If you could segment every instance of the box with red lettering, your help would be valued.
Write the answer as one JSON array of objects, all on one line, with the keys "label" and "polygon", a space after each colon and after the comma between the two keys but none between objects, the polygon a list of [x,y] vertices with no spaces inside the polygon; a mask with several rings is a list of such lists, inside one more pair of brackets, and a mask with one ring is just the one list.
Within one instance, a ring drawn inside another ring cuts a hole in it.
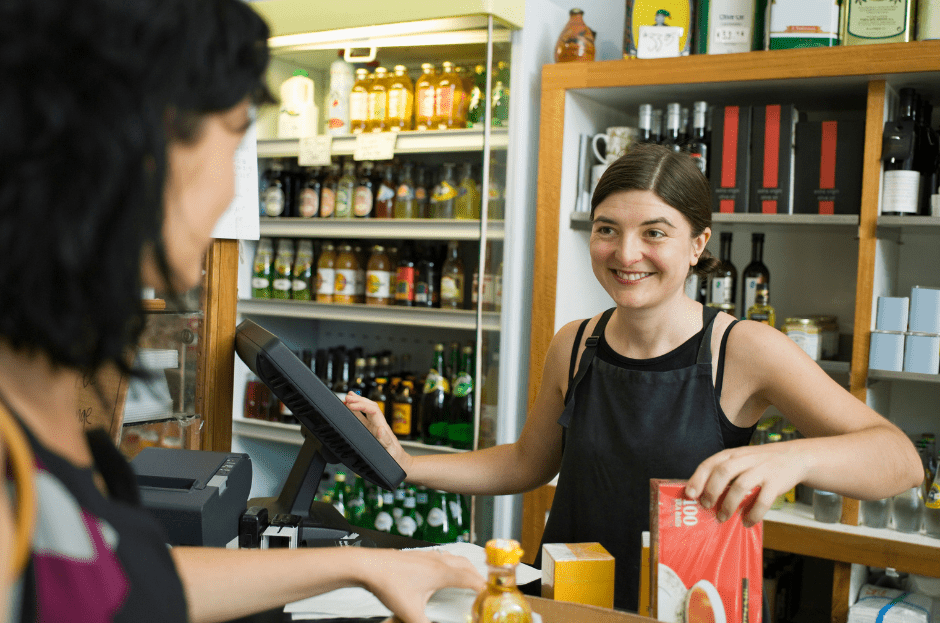
[{"label": "box with red lettering", "polygon": [[[716,511],[720,504],[707,510],[697,502],[684,498],[685,481],[652,479],[650,517],[651,539],[651,615],[661,621],[684,623],[757,623],[761,620],[762,592],[762,523],[750,528],[744,527],[740,510],[724,523],[717,522]],[[742,508],[747,512],[757,495],[756,489],[746,498]]]}]

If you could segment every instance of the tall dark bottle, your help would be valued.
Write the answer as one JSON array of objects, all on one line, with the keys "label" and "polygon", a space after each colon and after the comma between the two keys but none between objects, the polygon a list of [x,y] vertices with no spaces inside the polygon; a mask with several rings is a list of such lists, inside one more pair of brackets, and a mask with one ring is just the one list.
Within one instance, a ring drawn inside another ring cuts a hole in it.
[{"label": "tall dark bottle", "polygon": [[435,345],[430,366],[423,388],[420,416],[422,441],[426,444],[435,445],[445,445],[447,440],[449,388],[444,357],[444,345],[440,343]]},{"label": "tall dark bottle", "polygon": [[916,117],[918,132],[918,154],[917,158],[921,175],[919,206],[919,214],[926,216],[931,215],[931,197],[938,191],[938,167],[940,167],[940,138],[937,133],[932,127],[932,117],[933,107],[926,98],[919,98]]},{"label": "tall dark bottle", "polygon": [[743,292],[741,312],[745,313],[755,304],[758,291],[763,290],[769,290],[770,275],[769,271],[762,261],[764,241],[764,233],[752,233],[752,260],[744,269],[742,277]]},{"label": "tall dark bottle", "polygon": [[677,103],[667,104],[665,130],[662,141],[663,145],[677,152],[681,151],[683,146],[683,140],[681,136],[682,115],[681,114],[681,105]]},{"label": "tall dark bottle", "polygon": [[648,104],[643,104],[639,106],[638,123],[638,143],[650,143],[654,142],[652,135],[652,105]]},{"label": "tall dark bottle", "polygon": [[882,213],[888,215],[917,215],[920,196],[920,163],[916,160],[919,152],[916,119],[916,94],[914,89],[904,88],[899,91],[900,103],[898,119],[885,123],[882,146],[882,159],[884,163]]},{"label": "tall dark bottle", "polygon": [[460,372],[455,376],[452,392],[452,399],[450,407],[450,423],[448,427],[448,437],[451,445],[456,448],[470,450],[473,444],[474,403],[474,363],[473,348],[469,346],[464,346],[461,352]]},{"label": "tall dark bottle", "polygon": [[717,271],[710,279],[710,305],[717,307],[735,316],[737,315],[735,306],[736,294],[737,271],[731,260],[732,232],[721,232],[721,263]]},{"label": "tall dark bottle", "polygon": [[350,378],[351,374],[350,369],[350,358],[348,353],[344,349],[339,351],[337,360],[334,364],[335,378],[332,387],[334,394],[342,400],[345,400],[346,395],[350,390]]},{"label": "tall dark bottle", "polygon": [[708,104],[703,101],[698,101],[693,104],[692,121],[692,131],[688,147],[689,152],[700,170],[707,178],[708,172],[708,160],[709,148],[706,125],[706,121],[708,108]]}]

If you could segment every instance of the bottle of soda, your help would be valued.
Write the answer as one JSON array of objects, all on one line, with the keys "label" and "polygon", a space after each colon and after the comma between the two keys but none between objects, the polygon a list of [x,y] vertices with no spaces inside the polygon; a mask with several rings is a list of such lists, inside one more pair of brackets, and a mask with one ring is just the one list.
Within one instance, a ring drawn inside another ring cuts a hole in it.
[{"label": "bottle of soda", "polygon": [[429,204],[431,191],[430,193],[427,180],[428,178],[425,167],[418,167],[414,188],[416,207],[416,218],[431,218]]},{"label": "bottle of soda", "polygon": [[277,252],[274,262],[272,299],[290,299],[292,284],[292,272],[294,256],[294,248],[293,241],[289,239],[279,239],[277,247]]},{"label": "bottle of soda", "polygon": [[486,74],[484,65],[477,65],[474,70],[473,86],[470,93],[467,117],[467,128],[472,128],[481,126],[485,120],[486,96]]},{"label": "bottle of soda", "polygon": [[353,216],[357,218],[370,218],[374,216],[375,196],[375,185],[372,178],[374,166],[371,161],[364,161],[361,167],[360,176],[356,183],[353,198]]},{"label": "bottle of soda", "polygon": [[509,539],[495,539],[487,542],[485,549],[488,569],[488,580],[486,588],[479,593],[473,605],[471,615],[472,623],[494,623],[498,622],[531,623],[533,619],[530,606],[516,584],[516,568],[523,554],[523,550],[517,541]]},{"label": "bottle of soda", "polygon": [[392,516],[393,522],[391,533],[396,535],[400,535],[398,528],[399,519],[404,515],[404,502],[406,495],[406,485],[402,481],[393,493],[394,499],[393,504],[390,511]]},{"label": "bottle of soda", "polygon": [[374,216],[377,218],[393,218],[396,195],[396,188],[394,182],[394,171],[393,166],[389,165],[385,167],[381,182],[376,193]]},{"label": "bottle of soda", "polygon": [[367,523],[364,523],[367,518],[367,513],[366,496],[364,482],[360,476],[356,475],[351,495],[348,504],[348,518],[351,524],[358,526],[367,527]]},{"label": "bottle of soda", "polygon": [[443,171],[442,176],[440,181],[433,191],[430,202],[430,217],[436,219],[451,219],[455,218],[455,201],[458,196],[457,184],[454,174],[455,163],[445,163],[442,165]]},{"label": "bottle of soda", "polygon": [[373,526],[375,530],[382,532],[390,533],[394,526],[393,507],[394,509],[394,494],[390,491],[383,491],[380,497],[377,501],[377,505],[375,514],[375,518]]},{"label": "bottle of soda", "polygon": [[355,365],[356,371],[354,376],[354,380],[351,386],[350,390],[360,396],[366,397],[368,390],[367,384],[365,379],[366,367],[366,358],[360,357],[355,360]]},{"label": "bottle of soda", "polygon": [[350,363],[348,355],[344,349],[338,353],[338,364],[333,369],[338,371],[332,387],[334,394],[341,400],[345,400],[346,395],[350,389]]},{"label": "bottle of soda", "polygon": [[405,163],[402,168],[402,171],[394,200],[393,214],[394,218],[417,218],[420,216],[415,192],[415,185],[412,175],[413,164],[409,163]]},{"label": "bottle of soda", "polygon": [[449,508],[444,492],[440,491],[433,491],[430,496],[427,511],[423,536],[423,540],[440,544],[452,542],[456,536],[452,534]]},{"label": "bottle of soda", "polygon": [[461,369],[453,385],[453,396],[450,407],[450,423],[448,427],[448,438],[450,445],[456,448],[468,450],[472,448],[472,442],[474,415],[474,386],[473,373],[474,363],[473,350],[471,346],[465,346],[462,350]]},{"label": "bottle of soda", "polygon": [[291,299],[309,301],[312,299],[313,263],[313,242],[310,240],[301,240],[298,245],[297,253],[293,267],[293,276],[291,294]]},{"label": "bottle of soda", "polygon": [[424,383],[421,407],[421,436],[423,443],[431,445],[444,445],[447,441],[449,385],[446,375],[446,370],[444,360],[444,345],[439,343],[435,345],[430,367]]},{"label": "bottle of soda", "polygon": [[271,239],[267,238],[261,238],[255,255],[252,282],[252,297],[268,299],[273,297],[273,243]]},{"label": "bottle of soda", "polygon": [[440,299],[442,308],[459,309],[464,308],[465,288],[465,277],[463,261],[460,256],[458,241],[452,241],[448,244],[446,258],[442,269],[441,280],[441,292]]},{"label": "bottle of soda", "polygon": [[396,271],[394,301],[396,305],[405,306],[415,306],[416,279],[416,269],[413,250],[410,245],[406,245],[401,254]]},{"label": "bottle of soda", "polygon": [[416,430],[414,413],[413,384],[408,381],[400,381],[400,389],[394,400],[392,408],[392,431],[399,439],[412,440],[416,437]]},{"label": "bottle of soda", "polygon": [[440,277],[439,270],[440,265],[437,261],[433,249],[428,249],[417,265],[415,288],[415,306],[422,307],[436,307],[440,305],[439,281]]},{"label": "bottle of soda", "polygon": [[452,528],[453,542],[469,542],[469,513],[465,512],[464,502],[461,495],[457,493],[447,493],[448,506]]},{"label": "bottle of soda", "polygon": [[416,509],[417,503],[414,487],[406,487],[402,505],[402,512],[395,524],[395,530],[399,535],[411,538],[415,538],[418,528],[418,521]]},{"label": "bottle of soda", "polygon": [[416,488],[415,497],[416,495],[416,513],[418,525],[418,529],[414,538],[422,538],[426,527],[426,520],[429,507],[429,492],[427,488],[422,485]]},{"label": "bottle of soda", "polygon": [[369,399],[376,403],[380,411],[382,412],[391,427],[391,422],[389,417],[390,411],[388,407],[388,396],[386,392],[387,380],[381,377],[376,377],[376,383],[369,392],[367,396]]},{"label": "bottle of soda", "polygon": [[320,213],[321,184],[319,167],[306,167],[304,181],[298,196],[298,216],[302,218],[311,218],[318,217]]},{"label": "bottle of soda", "polygon": [[331,494],[331,502],[335,509],[348,520],[349,518],[346,505],[347,504],[346,487],[346,476],[345,472],[337,471],[334,478],[335,482]]},{"label": "bottle of soda", "polygon": [[326,176],[321,185],[321,193],[319,205],[321,218],[330,218],[334,217],[335,213],[338,181],[340,176],[340,165],[331,163]]}]

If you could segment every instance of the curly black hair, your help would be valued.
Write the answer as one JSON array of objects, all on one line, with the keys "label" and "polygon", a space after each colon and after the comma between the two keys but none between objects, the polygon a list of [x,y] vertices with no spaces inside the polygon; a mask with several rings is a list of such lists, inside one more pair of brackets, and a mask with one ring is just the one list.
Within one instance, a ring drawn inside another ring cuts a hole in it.
[{"label": "curly black hair", "polygon": [[0,338],[15,350],[45,354],[54,365],[90,372],[109,362],[126,371],[126,349],[137,339],[143,323],[140,299],[142,249],[151,245],[168,284],[169,271],[161,239],[168,143],[195,141],[205,115],[228,110],[248,98],[254,105],[274,101],[263,82],[269,56],[267,24],[246,4],[239,0],[5,0],[0,6],[0,248],[6,254],[0,265]]}]

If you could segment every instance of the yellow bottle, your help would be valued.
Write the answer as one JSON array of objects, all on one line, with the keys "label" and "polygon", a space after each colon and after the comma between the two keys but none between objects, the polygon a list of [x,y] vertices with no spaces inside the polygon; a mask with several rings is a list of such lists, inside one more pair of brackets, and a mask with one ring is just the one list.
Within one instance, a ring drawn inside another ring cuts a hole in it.
[{"label": "yellow bottle", "polygon": [[775,327],[775,322],[776,318],[774,308],[769,305],[769,290],[765,289],[761,289],[757,291],[755,298],[755,304],[748,309],[746,315],[747,319],[767,324],[772,327]]},{"label": "yellow bottle", "polygon": [[463,95],[463,81],[455,72],[453,62],[443,62],[443,71],[435,86],[435,111],[433,125],[438,129],[448,129],[460,127],[459,108],[461,99]]},{"label": "yellow bottle", "polygon": [[485,549],[489,571],[487,585],[476,598],[472,610],[472,623],[531,623],[533,619],[530,607],[522,593],[517,587],[515,571],[523,553],[519,543],[510,539],[495,539],[487,542]]},{"label": "yellow bottle", "polygon": [[437,77],[433,65],[425,62],[422,66],[422,74],[415,86],[415,130],[428,130],[437,128],[433,124],[436,106],[436,87]]},{"label": "yellow bottle", "polygon": [[394,69],[394,74],[389,77],[388,96],[388,129],[392,131],[408,131],[413,129],[414,105],[414,84],[408,75],[406,67],[398,64]]},{"label": "yellow bottle", "polygon": [[375,71],[374,79],[369,89],[369,117],[367,131],[376,132],[380,132],[387,129],[388,119],[388,89],[389,83],[386,69],[382,67],[378,67]]},{"label": "yellow bottle", "polygon": [[358,134],[364,132],[368,128],[369,112],[369,90],[370,84],[368,71],[363,68],[356,70],[356,81],[353,86],[350,97],[350,124],[351,132]]},{"label": "yellow bottle", "polygon": [[454,217],[458,219],[480,219],[481,197],[476,183],[472,178],[472,163],[465,163],[464,166],[462,176],[457,188],[457,196],[454,202]]}]

